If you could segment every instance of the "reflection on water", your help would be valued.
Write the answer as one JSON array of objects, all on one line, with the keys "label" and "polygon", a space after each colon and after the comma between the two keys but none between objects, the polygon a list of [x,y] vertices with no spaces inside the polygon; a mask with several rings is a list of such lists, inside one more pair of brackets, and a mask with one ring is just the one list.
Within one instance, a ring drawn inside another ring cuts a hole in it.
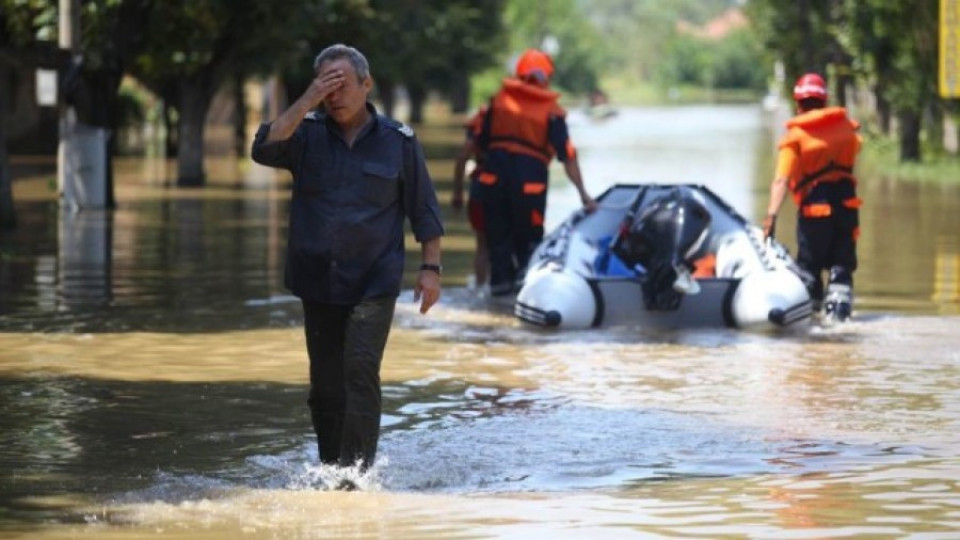
[{"label": "reflection on water", "polygon": [[934,281],[934,291],[931,299],[937,304],[950,305],[960,304],[960,246],[957,239],[946,235],[938,235],[936,245]]},{"label": "reflection on water", "polygon": [[[510,303],[489,300],[463,287],[472,245],[464,215],[448,214],[443,301],[426,317],[419,315],[409,289],[401,297],[383,368],[384,412],[380,459],[371,473],[354,477],[363,492],[326,491],[347,471],[319,468],[305,401],[307,378],[300,306],[282,287],[288,183],[262,168],[228,161],[211,167],[212,186],[201,190],[170,189],[165,166],[131,160],[120,165],[117,211],[62,213],[39,181],[20,180],[15,186],[21,228],[0,238],[0,536],[18,538],[426,538],[620,538],[662,536],[823,538],[840,536],[951,537],[960,527],[960,339],[957,335],[959,188],[861,178],[864,200],[856,322],[827,330],[807,326],[782,336],[715,330],[684,334],[627,327],[559,334],[523,327],[512,317]],[[592,192],[619,181],[705,183],[750,218],[764,211],[773,136],[757,109],[744,107],[627,110],[603,124],[572,116],[571,127]],[[554,174],[549,218],[558,222],[578,201],[559,171]],[[462,135],[456,127],[423,129],[428,148],[443,155]],[[450,159],[431,161],[442,201],[448,201]],[[419,259],[411,243],[411,269]]]},{"label": "reflection on water", "polygon": [[[59,272],[55,280],[47,278],[46,283],[58,283],[60,288],[58,296],[65,307],[81,309],[86,306],[94,307],[108,305],[112,295],[112,280],[110,275],[112,264],[112,213],[103,211],[74,212],[63,207],[60,211],[59,219],[57,267]],[[50,309],[55,307],[55,303],[43,307]]]}]

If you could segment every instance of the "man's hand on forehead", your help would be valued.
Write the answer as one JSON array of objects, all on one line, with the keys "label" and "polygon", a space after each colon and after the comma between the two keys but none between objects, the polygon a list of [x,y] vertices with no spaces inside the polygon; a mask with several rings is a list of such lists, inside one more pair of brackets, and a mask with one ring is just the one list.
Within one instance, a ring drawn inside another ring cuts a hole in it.
[{"label": "man's hand on forehead", "polygon": [[343,70],[338,66],[330,66],[325,68],[318,73],[318,78],[325,79],[331,77],[343,77]]},{"label": "man's hand on forehead", "polygon": [[323,70],[316,77],[321,81],[332,83],[344,81],[345,76],[343,70],[336,66],[332,66]]}]

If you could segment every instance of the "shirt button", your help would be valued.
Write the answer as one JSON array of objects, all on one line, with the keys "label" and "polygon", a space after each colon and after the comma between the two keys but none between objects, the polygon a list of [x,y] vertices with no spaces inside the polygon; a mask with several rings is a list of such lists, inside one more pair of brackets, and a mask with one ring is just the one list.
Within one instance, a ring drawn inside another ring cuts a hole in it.
[{"label": "shirt button", "polygon": [[332,261],[331,263],[331,267],[337,267],[337,263],[336,261]]}]

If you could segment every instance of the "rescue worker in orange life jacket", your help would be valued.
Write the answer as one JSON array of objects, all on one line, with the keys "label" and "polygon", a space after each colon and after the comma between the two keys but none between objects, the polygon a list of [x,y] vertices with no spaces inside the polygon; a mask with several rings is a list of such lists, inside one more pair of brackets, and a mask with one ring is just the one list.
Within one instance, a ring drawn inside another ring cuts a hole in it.
[{"label": "rescue worker in orange life jacket", "polygon": [[[822,302],[822,315],[833,320],[846,320],[851,315],[853,274],[857,267],[856,241],[859,234],[859,209],[861,202],[856,193],[856,180],[853,174],[854,165],[861,146],[858,123],[848,117],[843,107],[827,107],[827,92],[824,78],[812,72],[799,78],[793,92],[799,113],[787,123],[787,132],[780,141],[776,172],[771,188],[767,215],[764,221],[764,231],[767,238],[774,235],[776,218],[788,188],[798,208],[797,237],[798,249],[797,264],[814,277],[809,286],[811,297],[816,304]],[[830,271],[825,296],[822,278],[823,271]]]},{"label": "rescue worker in orange life jacket", "polygon": [[574,147],[570,139],[565,118],[566,112],[556,103],[560,95],[547,89],[555,68],[549,56],[538,50],[528,50],[518,60],[515,78],[505,79],[498,93],[491,99],[478,142],[485,154],[483,168],[477,178],[482,202],[490,262],[490,291],[493,296],[509,294],[516,291],[532,252],[543,237],[548,181],[548,165],[554,156],[564,164],[566,174],[578,191],[582,203],[588,212],[596,209],[596,202],[585,190]]}]

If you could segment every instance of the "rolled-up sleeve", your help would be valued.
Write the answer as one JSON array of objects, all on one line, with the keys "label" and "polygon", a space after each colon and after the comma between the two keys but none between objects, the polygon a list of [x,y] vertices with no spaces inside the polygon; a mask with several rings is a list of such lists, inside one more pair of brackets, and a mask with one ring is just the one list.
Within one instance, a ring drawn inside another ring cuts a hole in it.
[{"label": "rolled-up sleeve", "polygon": [[405,172],[404,205],[405,211],[410,221],[415,239],[421,243],[443,236],[444,230],[433,182],[427,169],[422,147],[416,138],[411,138],[405,148]]},{"label": "rolled-up sleeve", "polygon": [[270,130],[271,124],[261,124],[253,140],[251,151],[251,158],[256,162],[262,165],[293,170],[294,166],[293,157],[301,140],[299,128],[288,140],[268,142],[266,140]]}]

